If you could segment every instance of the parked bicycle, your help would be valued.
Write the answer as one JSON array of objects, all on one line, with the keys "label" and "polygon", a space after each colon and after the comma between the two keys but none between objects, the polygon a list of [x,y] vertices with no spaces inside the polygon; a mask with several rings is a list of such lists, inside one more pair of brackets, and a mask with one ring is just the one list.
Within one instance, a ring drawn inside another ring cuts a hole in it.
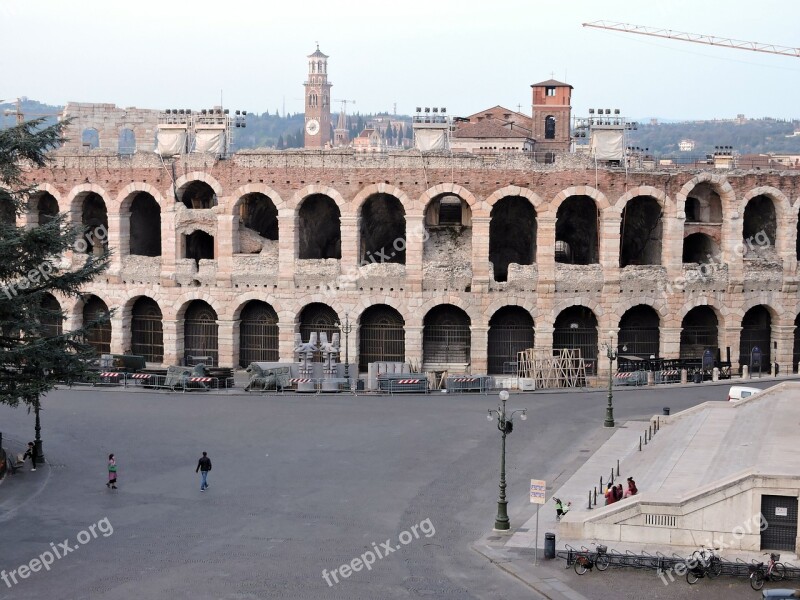
[{"label": "parked bicycle", "polygon": [[687,583],[692,584],[696,583],[699,579],[707,576],[713,579],[720,575],[722,571],[722,561],[720,556],[716,552],[720,549],[709,547],[701,546],[702,549],[694,551],[688,560],[686,577]]},{"label": "parked bicycle", "polygon": [[596,552],[591,552],[588,548],[582,547],[575,560],[574,567],[575,572],[579,575],[585,574],[587,570],[591,570],[596,566],[599,572],[608,569],[610,562],[607,552],[607,546],[592,544],[596,546]]},{"label": "parked bicycle", "polygon": [[776,553],[763,553],[770,556],[768,564],[761,562],[750,566],[749,571],[750,584],[753,589],[758,591],[763,588],[765,581],[778,581],[783,580],[786,576],[786,568],[782,563],[778,562],[780,558],[780,554]]}]

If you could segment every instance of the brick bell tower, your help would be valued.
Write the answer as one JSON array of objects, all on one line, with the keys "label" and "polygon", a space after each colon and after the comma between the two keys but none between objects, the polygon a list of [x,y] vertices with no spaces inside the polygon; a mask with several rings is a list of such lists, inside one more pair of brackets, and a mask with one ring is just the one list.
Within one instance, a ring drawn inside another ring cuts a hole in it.
[{"label": "brick bell tower", "polygon": [[536,151],[566,152],[570,150],[571,140],[570,128],[571,124],[571,93],[573,86],[552,79],[532,85],[532,111],[533,133]]},{"label": "brick bell tower", "polygon": [[304,84],[305,90],[305,127],[304,144],[305,148],[320,149],[330,145],[331,120],[330,101],[330,89],[332,85],[327,79],[327,56],[320,51],[317,43],[316,51],[308,56],[309,62],[308,77]]}]

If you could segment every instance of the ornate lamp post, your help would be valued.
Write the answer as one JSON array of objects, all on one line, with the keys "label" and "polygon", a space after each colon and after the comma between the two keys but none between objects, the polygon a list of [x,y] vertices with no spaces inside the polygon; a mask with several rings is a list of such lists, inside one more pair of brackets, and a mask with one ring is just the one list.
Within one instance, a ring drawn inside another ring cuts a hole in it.
[{"label": "ornate lamp post", "polygon": [[352,326],[349,322],[349,315],[350,314],[346,313],[346,317],[345,324],[341,326],[341,330],[344,335],[345,349],[345,354],[344,375],[348,383],[348,387],[350,386],[349,367],[349,335],[352,330]]},{"label": "ornate lamp post", "polygon": [[614,427],[615,423],[613,413],[613,362],[617,357],[617,352],[614,346],[614,332],[609,330],[610,343],[605,343],[606,354],[609,359],[609,367],[608,388],[606,414],[604,422],[604,427]]},{"label": "ornate lamp post", "polygon": [[497,514],[495,519],[494,530],[505,531],[510,528],[510,523],[507,511],[505,467],[506,443],[506,436],[513,431],[513,417],[516,413],[520,413],[520,420],[527,420],[527,409],[521,409],[515,410],[509,415],[507,415],[506,408],[506,404],[509,394],[507,390],[502,390],[499,394],[501,405],[496,409],[488,409],[488,421],[497,420],[497,429],[501,432],[502,438],[501,467],[499,489],[499,495],[497,505]]},{"label": "ornate lamp post", "polygon": [[40,402],[38,397],[34,403],[35,423],[35,436],[34,445],[37,458],[36,457],[37,462],[44,463],[44,457],[40,432],[41,432],[40,417]]}]

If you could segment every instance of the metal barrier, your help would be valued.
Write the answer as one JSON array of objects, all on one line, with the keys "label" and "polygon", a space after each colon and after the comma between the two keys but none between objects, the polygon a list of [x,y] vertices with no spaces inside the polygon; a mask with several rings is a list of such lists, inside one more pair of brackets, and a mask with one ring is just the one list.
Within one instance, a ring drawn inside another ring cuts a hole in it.
[{"label": "metal barrier", "polygon": [[179,374],[180,375],[165,375],[149,373],[100,372],[90,374],[85,380],[72,383],[79,385],[106,386],[115,386],[165,390],[185,392],[190,391],[205,391],[227,389],[234,387],[234,377],[204,377]]},{"label": "metal barrier", "polygon": [[613,384],[620,386],[624,385],[627,386],[643,386],[647,384],[647,371],[643,370],[636,370],[638,371],[618,372],[613,375]]},{"label": "metal barrier", "polygon": [[446,380],[446,387],[449,392],[470,392],[487,393],[491,386],[491,377],[481,375],[479,376],[449,376]]},{"label": "metal barrier", "polygon": [[428,380],[424,375],[418,374],[386,374],[378,378],[379,390],[387,392],[391,395],[395,393],[428,393]]}]

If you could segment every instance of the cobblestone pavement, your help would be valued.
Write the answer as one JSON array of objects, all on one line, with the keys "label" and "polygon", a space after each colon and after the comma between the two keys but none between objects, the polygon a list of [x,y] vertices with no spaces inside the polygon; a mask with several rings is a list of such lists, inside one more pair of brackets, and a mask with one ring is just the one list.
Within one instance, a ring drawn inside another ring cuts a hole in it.
[{"label": "cobblestone pavement", "polygon": [[[497,405],[496,396],[432,394],[428,396],[255,396],[152,393],[79,389],[52,392],[42,403],[43,440],[49,466],[9,477],[0,485],[1,571],[17,570],[17,584],[0,584],[0,599],[195,599],[316,598],[381,599],[422,597],[515,599],[543,597],[474,550],[472,545],[490,531],[495,515],[500,438],[494,424],[486,421],[486,409]],[[582,457],[580,450],[595,449],[609,434],[601,427],[606,397],[597,392],[512,395],[508,407],[529,407],[530,419],[518,423],[508,441],[509,510],[513,526],[520,526],[532,514],[526,498],[530,477],[553,479],[568,475]],[[706,386],[668,390],[621,391],[614,396],[618,419],[645,418],[667,404],[675,411],[708,399],[725,398],[726,387]],[[0,406],[0,429],[12,444],[21,444],[33,435],[33,415]],[[396,550],[369,566],[329,586],[323,575],[387,543]],[[22,579],[18,568],[65,542],[75,550]],[[211,456],[210,489],[201,494],[194,468],[203,449]],[[106,489],[106,458],[113,451],[119,467],[119,490]],[[594,574],[574,582],[577,591],[592,599],[591,582],[601,579]],[[696,592],[693,597],[727,598]]]}]

